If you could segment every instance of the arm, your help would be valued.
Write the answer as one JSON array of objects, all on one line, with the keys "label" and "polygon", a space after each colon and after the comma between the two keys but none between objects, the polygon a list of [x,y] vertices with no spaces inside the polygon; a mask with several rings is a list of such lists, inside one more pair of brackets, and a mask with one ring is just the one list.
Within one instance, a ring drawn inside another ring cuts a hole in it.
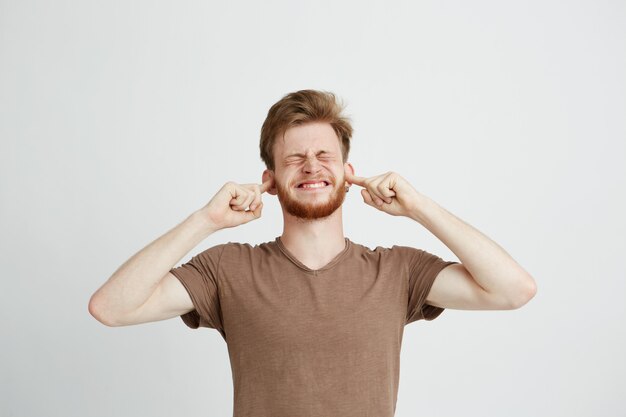
[{"label": "arm", "polygon": [[536,294],[536,284],[533,278],[502,248],[479,231],[438,205],[434,201],[415,190],[407,181],[395,172],[391,172],[368,178],[355,176],[352,171],[345,170],[346,180],[350,183],[364,187],[361,192],[365,203],[391,215],[408,217],[423,225],[457,255],[462,264],[449,265],[440,271],[430,290],[425,303],[438,307],[469,310],[503,310],[520,308]]},{"label": "arm", "polygon": [[[89,313],[102,323],[111,326],[151,321],[157,317],[137,317],[133,320],[128,319],[155,293],[160,283],[164,283],[159,290],[161,308],[172,310],[169,314],[159,316],[157,311],[158,320],[182,314],[193,309],[191,301],[183,286],[169,271],[184,255],[216,230],[201,212],[196,211],[182,222],[134,255],[118,268],[114,273],[92,296],[89,302]],[[175,306],[164,306],[166,293],[170,295],[168,302]]]},{"label": "arm", "polygon": [[175,227],[140,251],[120,266],[104,285],[93,294],[89,302],[89,313],[108,327],[142,323],[170,318],[186,313],[194,309],[190,295],[179,280],[169,272],[176,263],[197,244],[216,231],[225,228],[237,226],[259,218],[262,210],[261,194],[273,185],[273,178],[260,185],[254,184],[237,184],[229,181],[220,189],[207,205],[195,212]]},{"label": "arm", "polygon": [[452,214],[424,195],[419,194],[419,198],[411,211],[410,217],[426,228],[456,254],[462,264],[451,265],[441,270],[432,286],[426,302],[434,306],[468,310],[503,310],[519,308],[533,298],[537,291],[535,281],[503,248],[476,229]]}]

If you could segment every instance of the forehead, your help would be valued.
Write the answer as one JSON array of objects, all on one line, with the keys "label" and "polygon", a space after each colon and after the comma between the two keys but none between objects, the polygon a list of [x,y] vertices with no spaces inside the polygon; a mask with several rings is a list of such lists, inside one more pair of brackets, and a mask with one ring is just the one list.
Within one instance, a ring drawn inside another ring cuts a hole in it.
[{"label": "forehead", "polygon": [[341,152],[338,136],[330,124],[321,122],[312,122],[301,125],[292,127],[286,130],[283,136],[278,138],[275,144],[275,151],[278,156],[283,157],[295,154],[306,154],[310,152],[316,153],[322,150],[329,152]]}]

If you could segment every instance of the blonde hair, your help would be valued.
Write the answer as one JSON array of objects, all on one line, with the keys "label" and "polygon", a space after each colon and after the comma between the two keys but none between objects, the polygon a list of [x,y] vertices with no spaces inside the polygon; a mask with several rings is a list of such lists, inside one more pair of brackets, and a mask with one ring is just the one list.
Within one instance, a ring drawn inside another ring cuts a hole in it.
[{"label": "blonde hair", "polygon": [[311,122],[326,122],[330,124],[339,138],[342,151],[343,163],[347,161],[350,148],[350,142],[353,131],[350,119],[342,114],[345,106],[338,103],[334,94],[330,92],[307,89],[289,93],[282,98],[270,108],[261,129],[260,144],[260,156],[267,168],[271,170],[275,169],[273,150],[276,138],[284,133],[289,128]]}]

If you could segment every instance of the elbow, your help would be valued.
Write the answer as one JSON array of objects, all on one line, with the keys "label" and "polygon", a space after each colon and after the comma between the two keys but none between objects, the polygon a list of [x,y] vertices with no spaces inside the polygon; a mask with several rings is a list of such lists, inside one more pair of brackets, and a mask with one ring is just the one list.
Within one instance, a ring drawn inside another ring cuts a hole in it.
[{"label": "elbow", "polygon": [[93,317],[99,322],[103,324],[108,327],[114,327],[117,325],[113,321],[108,318],[104,313],[103,315],[103,309],[99,303],[99,302],[95,296],[92,296],[88,304],[88,311],[92,317]]},{"label": "elbow", "polygon": [[532,277],[528,276],[523,281],[512,300],[510,304],[511,309],[519,309],[525,305],[536,295],[537,291],[537,286],[535,281]]}]

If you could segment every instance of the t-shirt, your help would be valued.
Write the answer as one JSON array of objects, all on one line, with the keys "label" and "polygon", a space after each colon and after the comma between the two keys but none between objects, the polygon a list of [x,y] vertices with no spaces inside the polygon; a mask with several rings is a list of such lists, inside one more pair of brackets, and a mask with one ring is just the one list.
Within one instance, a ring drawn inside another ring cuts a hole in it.
[{"label": "t-shirt", "polygon": [[405,325],[421,319],[433,320],[445,309],[425,304],[425,300],[438,273],[446,266],[460,262],[446,261],[426,251],[406,246],[378,247],[374,250],[345,238],[344,250],[322,268],[314,270],[301,263],[284,245],[279,236],[273,241],[254,245],[234,242],[216,245],[192,257],[188,262],[170,270],[188,291],[195,309],[180,317],[189,328],[207,327],[218,330],[227,344],[231,366],[234,396],[233,417],[392,417],[395,412],[399,380],[401,344]]}]

